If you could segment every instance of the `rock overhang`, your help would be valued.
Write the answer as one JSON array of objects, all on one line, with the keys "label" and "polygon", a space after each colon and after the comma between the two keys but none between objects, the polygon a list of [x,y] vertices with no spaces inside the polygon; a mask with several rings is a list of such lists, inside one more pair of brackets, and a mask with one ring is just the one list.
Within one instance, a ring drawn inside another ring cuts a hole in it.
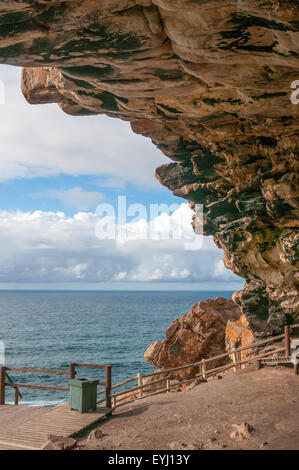
[{"label": "rock overhang", "polygon": [[23,66],[22,91],[31,104],[57,102],[64,111],[74,116],[105,113],[110,116],[130,121],[133,131],[148,137],[174,162],[157,169],[157,179],[177,195],[190,201],[191,205],[204,203],[204,233],[213,236],[218,246],[224,250],[226,266],[246,280],[245,289],[236,294],[235,298],[257,336],[282,330],[282,325],[299,317],[298,272],[298,107],[291,102],[291,84],[299,78],[298,62],[299,8],[296,0],[247,1],[219,0],[121,0],[13,1],[0,1],[0,63]]}]

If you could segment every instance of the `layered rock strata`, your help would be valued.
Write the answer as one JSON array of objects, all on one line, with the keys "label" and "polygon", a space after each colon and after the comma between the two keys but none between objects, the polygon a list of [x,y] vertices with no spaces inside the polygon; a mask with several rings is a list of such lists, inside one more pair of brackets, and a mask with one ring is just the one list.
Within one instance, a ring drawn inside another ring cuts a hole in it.
[{"label": "layered rock strata", "polygon": [[295,86],[298,79],[298,18],[299,8],[297,0],[197,0],[30,0],[24,1],[0,0],[0,63],[24,66],[22,88],[29,103],[57,103],[66,112],[73,115],[105,114],[129,121],[134,131],[150,138],[173,162],[157,169],[157,179],[176,194],[193,204],[204,204],[204,235],[213,235],[217,245],[225,251],[225,266],[246,280],[245,289],[234,296],[256,337],[281,331],[284,324],[296,321],[299,315],[298,275],[298,124]]}]

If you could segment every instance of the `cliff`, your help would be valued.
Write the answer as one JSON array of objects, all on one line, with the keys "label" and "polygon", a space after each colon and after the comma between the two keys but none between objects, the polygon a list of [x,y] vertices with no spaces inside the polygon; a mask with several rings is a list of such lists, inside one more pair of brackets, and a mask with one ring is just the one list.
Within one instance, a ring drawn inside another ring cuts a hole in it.
[{"label": "cliff", "polygon": [[22,88],[29,103],[57,103],[66,112],[73,115],[105,114],[130,121],[133,131],[149,137],[173,162],[157,169],[157,179],[177,195],[190,201],[191,205],[204,203],[204,234],[213,236],[217,245],[224,250],[226,266],[246,280],[245,289],[237,293],[234,299],[240,306],[256,337],[281,331],[282,325],[299,319],[298,270],[298,129],[296,115],[298,108],[290,99],[292,82],[299,79],[298,64],[298,18],[299,8],[297,0],[248,0],[241,2],[225,0],[110,0],[0,1],[0,63],[24,66]]}]

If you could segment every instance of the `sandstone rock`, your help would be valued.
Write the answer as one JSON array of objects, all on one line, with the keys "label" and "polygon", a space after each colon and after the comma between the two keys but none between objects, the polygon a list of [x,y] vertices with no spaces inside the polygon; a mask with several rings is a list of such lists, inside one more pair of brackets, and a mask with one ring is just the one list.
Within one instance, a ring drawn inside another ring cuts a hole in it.
[{"label": "sandstone rock", "polygon": [[93,440],[99,440],[103,438],[104,437],[104,433],[100,430],[102,429],[95,429],[91,431],[88,436],[88,441]]},{"label": "sandstone rock", "polygon": [[254,428],[249,424],[245,422],[239,425],[235,424],[232,426],[236,428],[230,435],[231,438],[236,440],[241,441],[245,439],[250,438],[252,431],[253,433]]},{"label": "sandstone rock", "polygon": [[245,287],[236,297],[255,337],[280,332],[286,322],[299,322],[298,269],[298,186],[298,106],[291,102],[291,84],[298,79],[298,22],[299,4],[297,0],[282,0],[234,2],[227,0],[220,1],[168,0],[103,0],[19,2],[7,0],[0,2],[0,63],[24,66],[22,89],[27,100],[32,103],[57,102],[66,113],[73,115],[90,115],[103,113],[129,121],[134,131],[150,138],[174,163],[157,168],[157,179],[177,195],[190,201],[193,208],[197,202],[204,205],[204,234],[213,236],[217,245],[223,249],[225,266],[246,280]]},{"label": "sandstone rock", "polygon": [[[253,334],[250,328],[247,319],[243,313],[238,320],[234,321],[228,320],[225,331],[225,338],[226,350],[229,351],[236,348],[249,345],[253,342],[254,338]],[[241,360],[252,354],[252,350],[241,351]]]},{"label": "sandstone rock", "polygon": [[[145,359],[152,364],[161,370],[199,361],[204,358],[215,356],[225,352],[225,333],[226,325],[228,320],[237,320],[240,316],[240,308],[231,300],[218,297],[213,300],[205,300],[194,304],[192,308],[188,314],[176,320],[169,327],[166,332],[166,339],[163,341],[157,341],[150,346],[146,351],[144,355]],[[182,378],[192,378],[198,371],[198,367],[194,367],[183,371],[173,372],[172,374]],[[211,368],[218,363],[211,362],[208,367]]]},{"label": "sandstone rock", "polygon": [[52,435],[48,435],[46,443],[43,445],[42,450],[70,450],[74,448],[77,444],[76,440],[72,438],[68,438],[60,436]]}]

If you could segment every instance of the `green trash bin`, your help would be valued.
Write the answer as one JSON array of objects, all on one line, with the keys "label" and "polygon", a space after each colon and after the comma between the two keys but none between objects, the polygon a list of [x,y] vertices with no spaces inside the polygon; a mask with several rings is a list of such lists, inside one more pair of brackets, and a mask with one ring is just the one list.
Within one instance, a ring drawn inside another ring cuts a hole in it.
[{"label": "green trash bin", "polygon": [[69,379],[69,405],[70,409],[79,411],[80,413],[84,413],[91,410],[95,412],[97,404],[97,390],[98,380],[90,378],[79,378],[77,379]]}]

